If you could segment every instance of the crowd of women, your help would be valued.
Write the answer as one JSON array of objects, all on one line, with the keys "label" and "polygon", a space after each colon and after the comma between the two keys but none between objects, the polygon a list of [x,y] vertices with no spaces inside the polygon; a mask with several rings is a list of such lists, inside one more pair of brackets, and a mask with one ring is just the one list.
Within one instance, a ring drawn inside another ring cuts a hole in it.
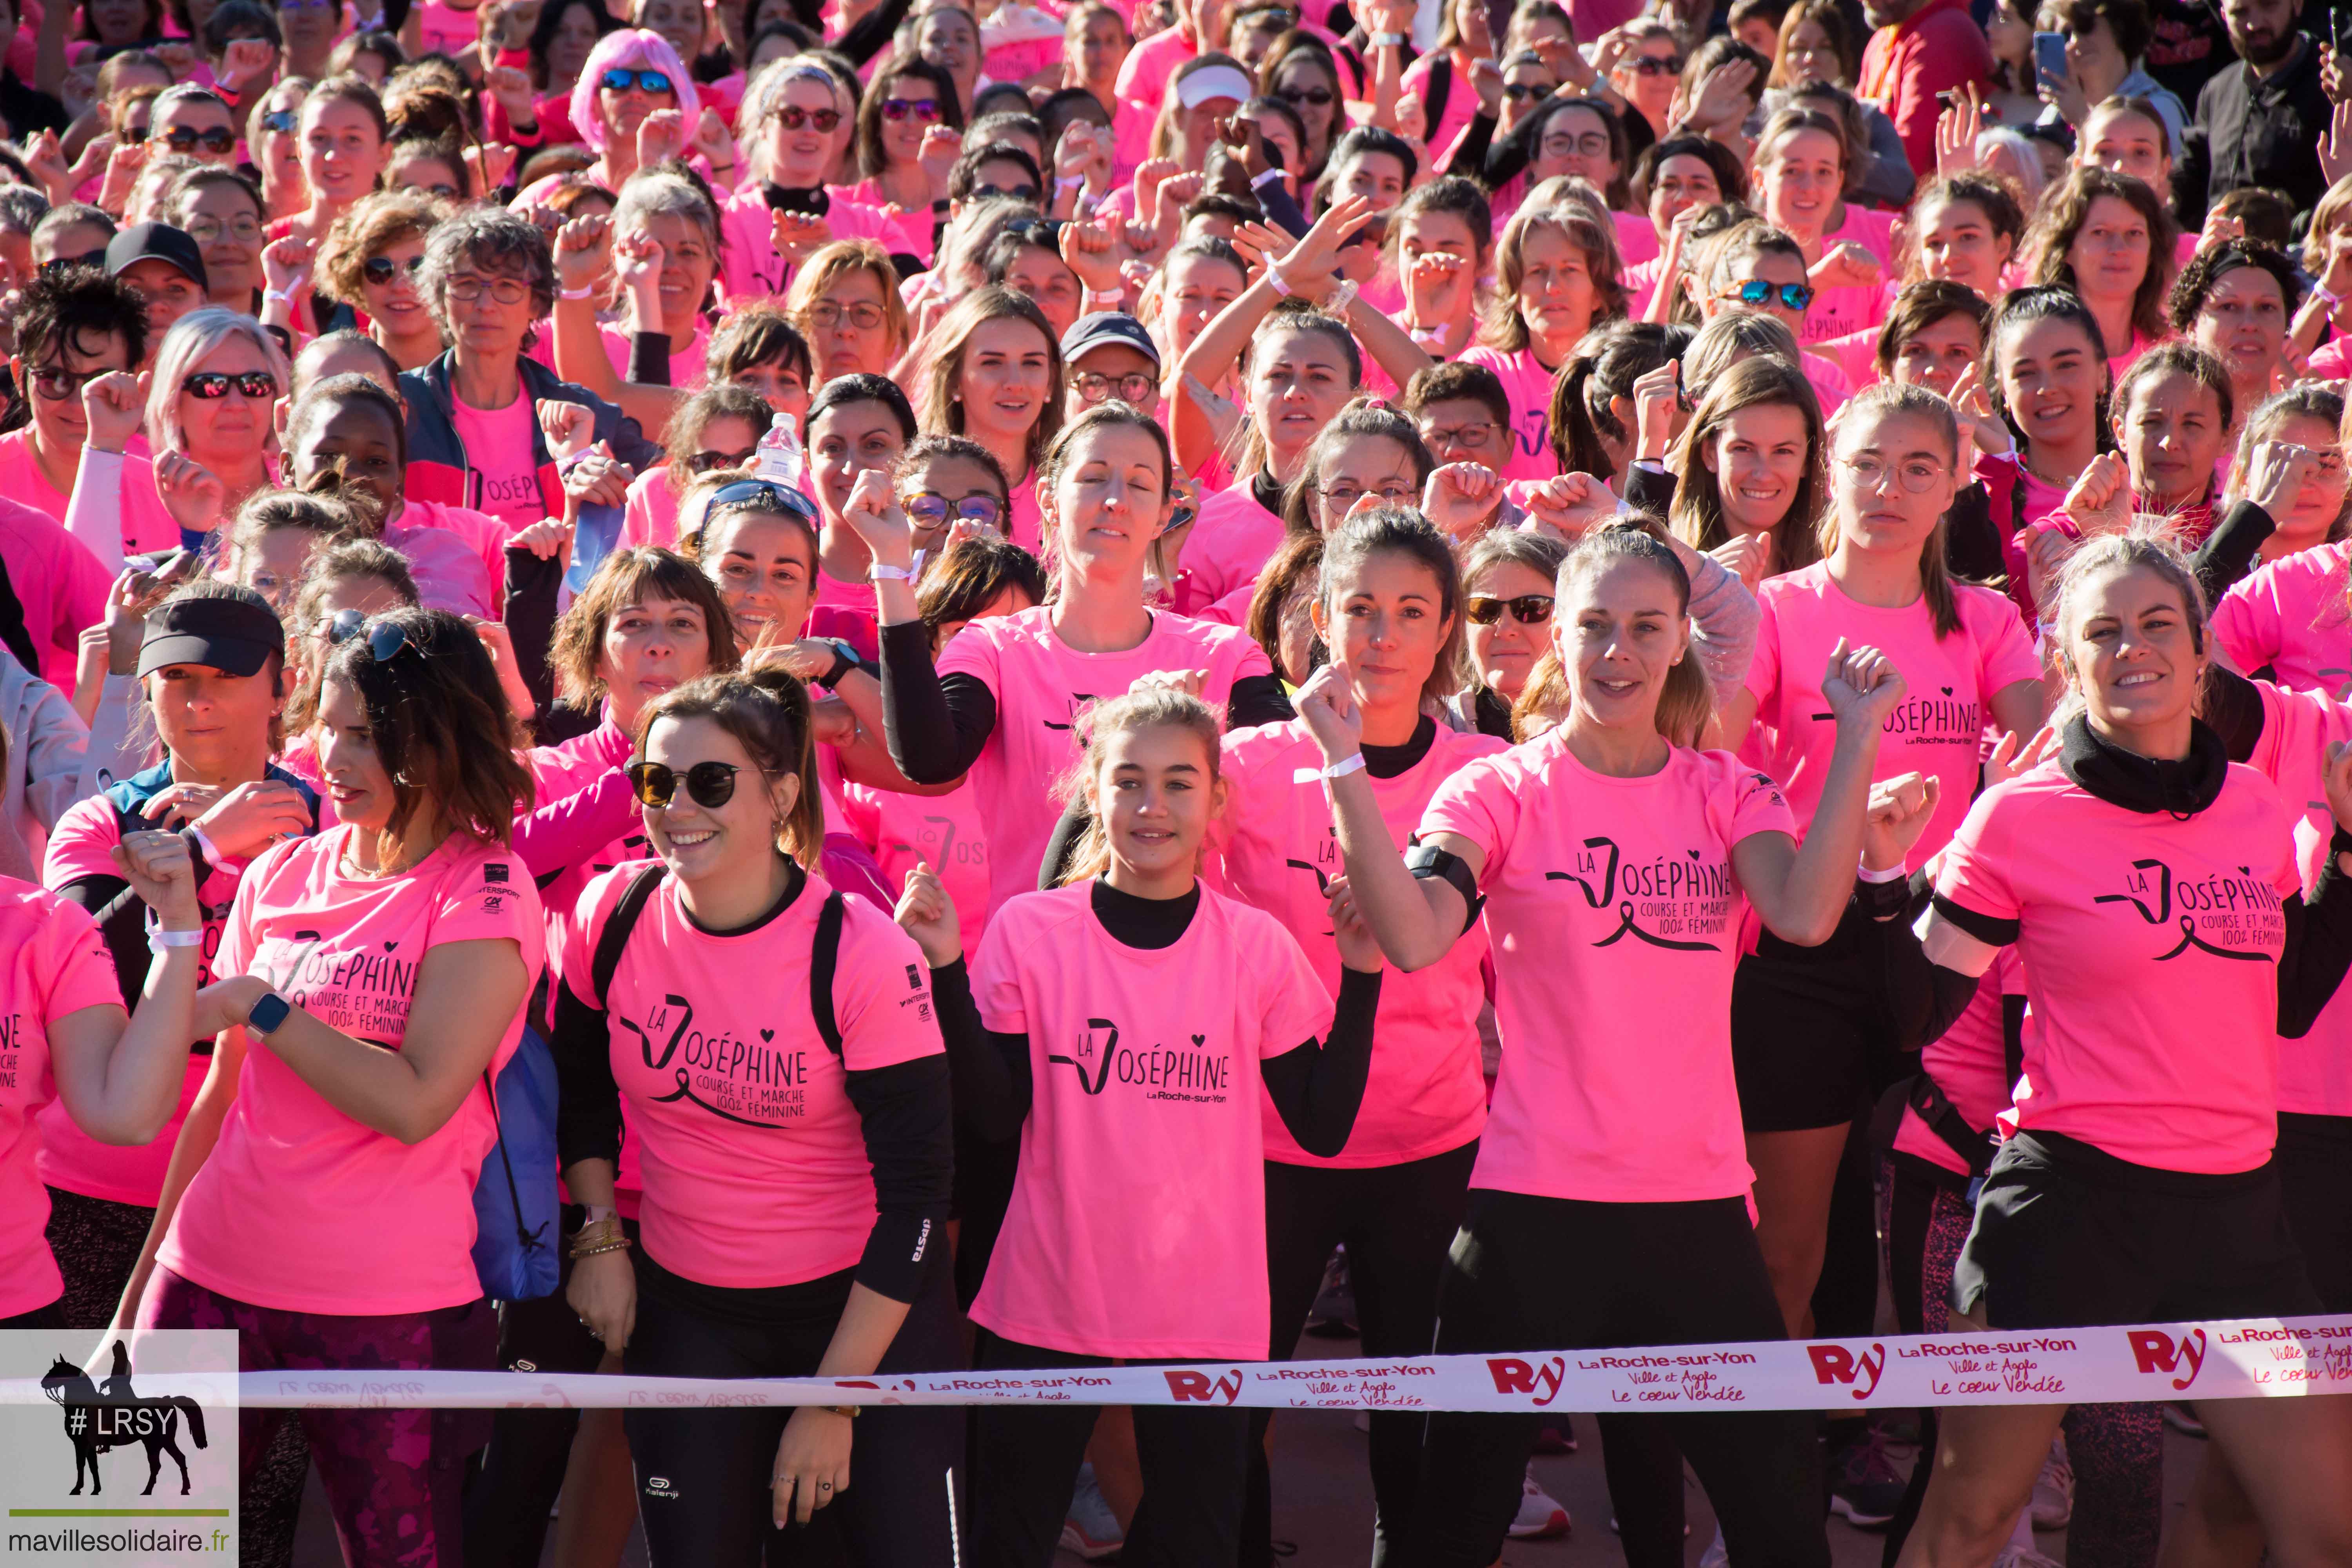
[{"label": "crowd of women", "polygon": [[[2137,68],[2151,26],[2142,0],[1990,6],[1990,79],[1950,95],[1928,145],[1862,68],[1863,16],[1836,0],[1572,5],[964,0],[506,0],[0,5],[0,264],[11,409],[1,444],[0,1327],[233,1329],[245,1367],[558,1369],[721,1378],[1286,1358],[1312,1325],[1382,1356],[1867,1334],[1881,1307],[1913,1333],[2352,1310],[2352,106],[2337,110],[2316,205],[2250,186],[2179,223],[2180,103]],[[243,1554],[284,1563],[313,1467],[350,1563],[615,1562],[638,1524],[655,1565],[789,1563],[1269,1564],[1285,1448],[1262,1413],[1068,1405],[979,1408],[247,1411],[240,1419]],[[2323,1399],[1923,1412],[1906,1476],[1884,1418],[1740,1411],[1599,1415],[1614,1528],[1636,1568],[1684,1562],[1685,1464],[1718,1524],[1707,1562],[1825,1566],[1828,1513],[1886,1531],[1890,1565],[2039,1568],[2033,1529],[2066,1524],[2077,1564],[2338,1563],[2352,1555],[2352,1404]],[[1568,1529],[1528,1460],[1579,1440],[1567,1416],[1373,1412],[1366,1422],[1372,1563],[1487,1568],[1507,1539]],[[548,1279],[520,1285],[501,1247],[560,1175]],[[504,1087],[536,1064],[554,1085],[551,1148],[524,1151]],[[2166,1418],[2210,1437],[2185,1509],[2159,1495]]]}]

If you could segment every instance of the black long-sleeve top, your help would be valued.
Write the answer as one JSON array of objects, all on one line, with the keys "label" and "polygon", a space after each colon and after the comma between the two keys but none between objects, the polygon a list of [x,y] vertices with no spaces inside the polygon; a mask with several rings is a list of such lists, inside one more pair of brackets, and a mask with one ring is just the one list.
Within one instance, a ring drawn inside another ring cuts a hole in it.
[{"label": "black long-sleeve top", "polygon": [[[1268,1099],[1300,1147],[1315,1156],[1333,1157],[1346,1146],[1367,1084],[1381,975],[1344,969],[1331,1027],[1321,1043],[1310,1038],[1288,1051],[1260,1060],[1260,1071]],[[983,1140],[1003,1142],[1019,1135],[1034,1097],[1028,1034],[987,1030],[972,996],[967,966],[960,960],[932,971],[933,993],[953,1079],[956,1115],[969,1132]],[[1199,885],[1180,899],[1155,900],[1123,893],[1099,879],[1091,887],[1091,910],[1108,935],[1124,945],[1141,950],[1165,949],[1181,938],[1199,909]]]}]

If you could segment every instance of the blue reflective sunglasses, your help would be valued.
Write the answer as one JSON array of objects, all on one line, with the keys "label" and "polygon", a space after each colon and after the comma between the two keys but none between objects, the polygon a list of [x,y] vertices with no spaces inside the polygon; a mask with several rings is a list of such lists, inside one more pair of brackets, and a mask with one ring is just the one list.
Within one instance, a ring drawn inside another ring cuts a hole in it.
[{"label": "blue reflective sunglasses", "polygon": [[600,83],[605,90],[617,94],[628,92],[634,88],[640,88],[648,94],[664,94],[673,91],[671,80],[665,72],[650,69],[613,68],[604,72]]}]

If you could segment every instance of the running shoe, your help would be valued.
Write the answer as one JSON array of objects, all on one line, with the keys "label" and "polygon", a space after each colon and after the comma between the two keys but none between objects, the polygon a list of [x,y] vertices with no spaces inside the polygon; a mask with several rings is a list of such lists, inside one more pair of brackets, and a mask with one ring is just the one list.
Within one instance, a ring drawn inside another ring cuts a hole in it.
[{"label": "running shoe", "polygon": [[1863,1436],[1832,1447],[1829,1455],[1831,1510],[1860,1529],[1879,1529],[1888,1524],[1897,1512],[1907,1484],[1889,1456],[1885,1438],[1874,1423],[1864,1417]]},{"label": "running shoe", "polygon": [[2054,1531],[2065,1528],[2071,1520],[2074,1493],[2074,1478],[2063,1437],[2053,1439],[2051,1450],[2033,1483],[2030,1510],[2032,1528],[2037,1531]]},{"label": "running shoe", "polygon": [[1123,1546],[1123,1534],[1115,1515],[1098,1488],[1090,1464],[1082,1464],[1069,1510],[1059,1539],[1061,1547],[1091,1563],[1117,1555]]},{"label": "running shoe", "polygon": [[1360,1337],[1354,1296],[1349,1279],[1346,1249],[1342,1245],[1327,1262],[1323,1280],[1305,1330],[1306,1335],[1322,1339],[1350,1339]]},{"label": "running shoe", "polygon": [[2005,1546],[1994,1560],[1993,1568],[2064,1568],[2064,1564],[2032,1547],[2011,1542]]},{"label": "running shoe", "polygon": [[2189,1436],[2201,1438],[2208,1436],[2205,1426],[2196,1416],[2191,1406],[2179,1404],[2167,1404],[2162,1406],[2163,1419],[2167,1425]]},{"label": "running shoe", "polygon": [[1516,1518],[1507,1532],[1511,1539],[1544,1539],[1568,1535],[1571,1528],[1570,1515],[1565,1507],[1546,1493],[1534,1477],[1530,1466],[1525,1474],[1522,1500]]}]

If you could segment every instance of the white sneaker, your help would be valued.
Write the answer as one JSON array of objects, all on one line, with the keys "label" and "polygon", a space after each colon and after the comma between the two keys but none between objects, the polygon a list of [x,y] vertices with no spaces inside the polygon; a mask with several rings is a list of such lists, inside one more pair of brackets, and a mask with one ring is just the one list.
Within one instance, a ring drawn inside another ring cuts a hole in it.
[{"label": "white sneaker", "polygon": [[2012,1542],[2005,1546],[1994,1561],[1992,1568],[2065,1568],[2064,1564],[2035,1549]]},{"label": "white sneaker", "polygon": [[2063,1437],[2055,1439],[2033,1485],[2029,1512],[2034,1531],[2054,1531],[2065,1528],[2071,1519],[2074,1491],[2074,1479]]},{"label": "white sneaker", "polygon": [[1091,1464],[1082,1464],[1070,1507],[1060,1538],[1061,1547],[1091,1563],[1117,1554],[1123,1545],[1123,1536],[1115,1516],[1096,1483]]},{"label": "white sneaker", "polygon": [[1509,1538],[1519,1540],[1554,1538],[1567,1535],[1572,1526],[1566,1508],[1545,1492],[1534,1477],[1530,1466],[1525,1475],[1522,1500],[1516,1518],[1507,1531]]},{"label": "white sneaker", "polygon": [[1711,1542],[1703,1554],[1698,1568],[1727,1568],[1728,1560],[1727,1543],[1719,1525]]}]

